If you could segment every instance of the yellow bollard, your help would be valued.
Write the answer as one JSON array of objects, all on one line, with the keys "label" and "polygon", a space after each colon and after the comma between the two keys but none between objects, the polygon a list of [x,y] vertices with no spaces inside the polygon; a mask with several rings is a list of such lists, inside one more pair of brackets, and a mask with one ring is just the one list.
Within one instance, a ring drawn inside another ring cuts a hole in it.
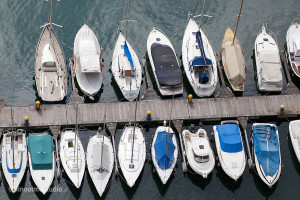
[{"label": "yellow bollard", "polygon": [[30,117],[26,116],[25,116],[24,120],[25,118],[24,125],[24,126],[28,126],[29,124],[29,118]]},{"label": "yellow bollard", "polygon": [[36,101],[36,109],[39,110],[40,108],[40,101]]},{"label": "yellow bollard", "polygon": [[280,112],[283,113],[285,106],[286,105],[281,105],[280,108]]},{"label": "yellow bollard", "polygon": [[192,94],[189,94],[188,97],[187,103],[192,103]]},{"label": "yellow bollard", "polygon": [[147,111],[147,118],[145,119],[150,120],[151,120],[151,111]]}]

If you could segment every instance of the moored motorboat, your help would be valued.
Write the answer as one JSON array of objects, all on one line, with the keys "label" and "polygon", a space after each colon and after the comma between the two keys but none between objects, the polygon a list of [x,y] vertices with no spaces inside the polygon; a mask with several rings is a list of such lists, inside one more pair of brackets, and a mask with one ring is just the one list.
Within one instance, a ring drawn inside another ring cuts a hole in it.
[{"label": "moored motorboat", "polygon": [[266,32],[265,26],[264,25],[261,32],[257,37],[255,43],[254,51],[257,69],[258,87],[260,91],[281,91],[283,83],[282,72],[282,68],[280,58],[280,54],[277,42],[273,39],[271,35]]},{"label": "moored motorboat", "polygon": [[81,28],[76,35],[74,43],[74,65],[77,82],[82,92],[87,96],[91,98],[97,94],[101,88],[103,79],[103,69],[101,49],[98,41],[96,36],[92,30],[88,26],[84,24]]},{"label": "moored motorboat", "polygon": [[182,61],[185,72],[188,80],[193,89],[197,96],[202,97],[207,97],[213,95],[218,81],[217,74],[217,65],[214,53],[212,48],[208,39],[197,23],[195,21],[192,15],[189,17],[189,21],[184,34],[182,46]]},{"label": "moored motorboat", "polygon": [[300,120],[293,120],[295,121],[291,121],[289,125],[289,133],[291,141],[293,147],[297,158],[300,164]]},{"label": "moored motorboat", "polygon": [[246,163],[246,157],[241,134],[238,121],[222,121],[220,125],[213,126],[216,148],[220,164],[226,174],[231,178],[236,181],[241,177],[245,169]]},{"label": "moored motorboat", "polygon": [[277,126],[273,124],[261,123],[253,123],[253,140],[254,152],[255,164],[258,174],[265,184],[271,188],[278,180],[280,176],[281,172],[281,158],[279,138]]},{"label": "moored motorboat", "polygon": [[47,133],[43,133],[41,134],[30,134],[28,137],[28,154],[30,173],[33,180],[35,184],[42,193],[42,194],[46,194],[53,181],[54,177],[55,167],[55,163],[54,148],[52,136]]},{"label": "moored motorboat", "polygon": [[299,78],[300,78],[300,25],[295,19],[290,26],[287,32],[286,36],[287,54],[288,59],[292,69],[295,75]]},{"label": "moored motorboat", "polygon": [[146,150],[145,139],[144,139],[142,127],[138,125],[134,125],[134,126],[129,125],[124,127],[124,129],[119,142],[118,151],[118,158],[120,167],[123,175],[129,187],[133,187],[143,168],[145,162],[146,156]]},{"label": "moored motorboat", "polygon": [[61,47],[53,30],[52,26],[54,25],[51,20],[53,0],[50,0],[49,19],[48,23],[44,25],[44,27],[40,37],[36,48],[35,63],[35,79],[37,91],[39,96],[43,101],[48,102],[57,102],[61,101],[66,97],[67,93],[67,83],[66,64],[63,52]]},{"label": "moored motorboat", "polygon": [[4,131],[3,135],[2,144],[2,152],[1,156],[2,160],[2,165],[3,173],[10,189],[9,191],[13,193],[17,191],[19,185],[24,176],[26,170],[27,164],[27,143],[26,134],[25,130],[21,129],[19,129],[15,131]]},{"label": "moored motorboat", "polygon": [[89,139],[88,145],[87,148],[87,165],[89,173],[99,195],[101,197],[106,189],[111,176],[114,164],[114,154],[112,144],[109,138],[105,136],[104,136],[103,132],[101,135],[101,130],[98,130],[97,134]]},{"label": "moored motorboat", "polygon": [[156,28],[153,28],[148,37],[147,42],[147,51],[154,76],[159,91],[163,96],[183,94],[183,79],[181,71],[177,57],[174,49],[170,41],[164,33],[160,30]]},{"label": "moored motorboat", "polygon": [[84,174],[85,170],[85,154],[83,146],[75,130],[76,129],[64,129],[60,135],[60,145],[59,152],[62,165],[64,169],[64,170],[70,179],[73,184],[78,188],[82,185],[81,184]]},{"label": "moored motorboat", "polygon": [[209,139],[205,130],[200,127],[197,132],[195,132],[195,128],[192,124],[190,130],[183,130],[182,133],[185,152],[188,161],[188,165],[193,169],[193,171],[200,175],[204,178],[207,178],[214,168],[215,164],[215,160],[214,156],[213,151],[210,144]]},{"label": "moored motorboat", "polygon": [[156,131],[152,141],[151,150],[152,160],[156,170],[163,184],[166,184],[170,177],[176,164],[178,155],[178,147],[175,134],[174,133],[171,127],[168,126],[167,127],[165,123],[164,126],[159,126]]}]

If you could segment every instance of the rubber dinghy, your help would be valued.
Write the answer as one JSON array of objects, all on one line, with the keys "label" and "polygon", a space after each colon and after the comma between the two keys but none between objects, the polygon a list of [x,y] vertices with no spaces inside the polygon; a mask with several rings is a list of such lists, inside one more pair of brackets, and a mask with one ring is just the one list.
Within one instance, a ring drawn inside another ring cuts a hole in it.
[{"label": "rubber dinghy", "polygon": [[97,134],[91,138],[89,140],[87,148],[87,165],[89,173],[99,195],[101,197],[106,189],[111,176],[114,164],[114,154],[112,144],[109,138],[101,134],[101,130],[99,130]]},{"label": "rubber dinghy", "polygon": [[149,58],[152,68],[157,86],[162,96],[173,95],[183,94],[183,79],[182,74],[176,54],[174,49],[170,41],[164,33],[157,28],[153,28],[148,37],[147,42],[147,50]]},{"label": "rubber dinghy", "polygon": [[195,21],[191,15],[189,21],[184,33],[182,47],[182,61],[187,78],[189,82],[197,96],[202,97],[207,97],[213,95],[218,81],[217,74],[217,66],[215,56],[212,48],[209,41],[204,33]]},{"label": "rubber dinghy", "polygon": [[289,60],[291,67],[295,75],[299,78],[300,78],[300,25],[295,19],[290,26],[288,30],[286,35],[287,53],[288,54],[287,56]]},{"label": "rubber dinghy", "polygon": [[145,162],[146,154],[146,150],[145,139],[144,139],[142,127],[138,126],[139,125],[132,126],[128,125],[130,126],[125,126],[119,142],[118,151],[118,158],[121,170],[124,177],[129,187],[133,187],[143,168]]},{"label": "rubber dinghy", "polygon": [[214,168],[215,164],[215,160],[214,156],[213,151],[210,144],[209,139],[205,130],[201,128],[200,127],[196,133],[195,132],[195,128],[192,124],[190,130],[183,130],[182,133],[185,152],[188,161],[188,165],[198,174],[202,176],[203,178],[207,178]]},{"label": "rubber dinghy", "polygon": [[54,149],[53,140],[52,136],[47,133],[41,134],[30,134],[28,137],[28,151],[29,165],[31,176],[35,184],[42,193],[42,194],[46,194],[53,181],[54,177],[55,167],[55,162]]},{"label": "rubber dinghy", "polygon": [[236,181],[241,177],[245,169],[246,163],[246,157],[242,140],[241,131],[240,132],[238,121],[221,121],[221,125],[217,125],[213,127],[216,146],[216,148],[220,164],[226,174],[231,178]]},{"label": "rubber dinghy", "polygon": [[289,125],[289,132],[292,145],[294,149],[296,155],[299,162],[300,164],[300,120],[293,120],[295,121],[291,121]]},{"label": "rubber dinghy", "polygon": [[81,28],[76,35],[74,43],[74,65],[76,77],[79,86],[82,92],[87,96],[91,98],[97,94],[101,88],[103,79],[103,69],[101,49],[98,41],[96,36],[92,30],[88,26],[84,24]]},{"label": "rubber dinghy", "polygon": [[280,176],[281,172],[281,158],[279,138],[277,126],[273,124],[259,123],[253,123],[253,140],[254,152],[255,164],[258,174],[263,182],[271,188],[278,180]]},{"label": "rubber dinghy", "polygon": [[75,129],[67,129],[63,130],[60,136],[60,145],[59,152],[62,165],[64,169],[64,170],[74,185],[78,188],[82,185],[81,184],[84,174],[85,170],[85,154],[83,146],[77,134]]},{"label": "rubber dinghy", "polygon": [[166,184],[170,177],[176,164],[178,156],[178,147],[175,134],[174,133],[171,127],[165,125],[163,126],[159,126],[156,131],[152,142],[151,148],[152,160],[156,170],[163,184]]},{"label": "rubber dinghy", "polygon": [[26,133],[23,129],[19,129],[16,131],[4,131],[3,135],[2,144],[2,165],[3,173],[9,186],[10,192],[15,193],[17,190],[20,183],[24,176],[26,170],[27,164],[27,144]]},{"label": "rubber dinghy", "polygon": [[124,36],[120,30],[120,32],[114,49],[111,68],[114,78],[120,89],[123,95],[127,100],[132,101],[137,98],[140,90],[142,77],[141,65],[137,56],[133,49],[127,40]]},{"label": "rubber dinghy", "polygon": [[281,92],[283,83],[282,73],[282,69],[279,49],[276,41],[272,37],[271,35],[266,32],[265,26],[263,26],[261,33],[257,37],[255,43],[254,51],[257,69],[258,87],[260,91],[276,91]]}]

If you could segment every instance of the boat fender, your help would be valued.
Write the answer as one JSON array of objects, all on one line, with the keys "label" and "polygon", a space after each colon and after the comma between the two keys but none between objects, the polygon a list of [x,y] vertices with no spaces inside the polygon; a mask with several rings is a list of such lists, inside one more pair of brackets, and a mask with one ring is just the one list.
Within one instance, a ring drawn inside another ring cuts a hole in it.
[{"label": "boat fender", "polygon": [[114,80],[114,76],[112,76],[111,79],[112,82]]},{"label": "boat fender", "polygon": [[32,80],[35,80],[35,74],[32,78]]},{"label": "boat fender", "polygon": [[104,58],[102,56],[102,62],[104,62]]},{"label": "boat fender", "polygon": [[38,96],[38,92],[36,90],[35,94],[36,98]]},{"label": "boat fender", "polygon": [[184,72],[183,70],[182,75],[185,75],[185,71]]},{"label": "boat fender", "polygon": [[144,78],[144,73],[142,73],[142,78]]},{"label": "boat fender", "polygon": [[180,68],[183,69],[183,64],[182,65],[181,63]]},{"label": "boat fender", "polygon": [[180,55],[179,57],[180,61],[182,59],[182,55]]},{"label": "boat fender", "polygon": [[104,84],[102,82],[101,88],[104,88]]}]

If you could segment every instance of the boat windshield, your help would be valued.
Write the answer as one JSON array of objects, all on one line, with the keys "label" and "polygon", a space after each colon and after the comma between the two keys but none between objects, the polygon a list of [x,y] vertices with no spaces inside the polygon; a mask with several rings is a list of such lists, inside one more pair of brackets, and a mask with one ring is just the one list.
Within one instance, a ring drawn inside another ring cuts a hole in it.
[{"label": "boat windshield", "polygon": [[196,162],[201,163],[205,163],[209,161],[209,155],[201,156],[197,156],[199,155],[194,154],[194,158]]}]

